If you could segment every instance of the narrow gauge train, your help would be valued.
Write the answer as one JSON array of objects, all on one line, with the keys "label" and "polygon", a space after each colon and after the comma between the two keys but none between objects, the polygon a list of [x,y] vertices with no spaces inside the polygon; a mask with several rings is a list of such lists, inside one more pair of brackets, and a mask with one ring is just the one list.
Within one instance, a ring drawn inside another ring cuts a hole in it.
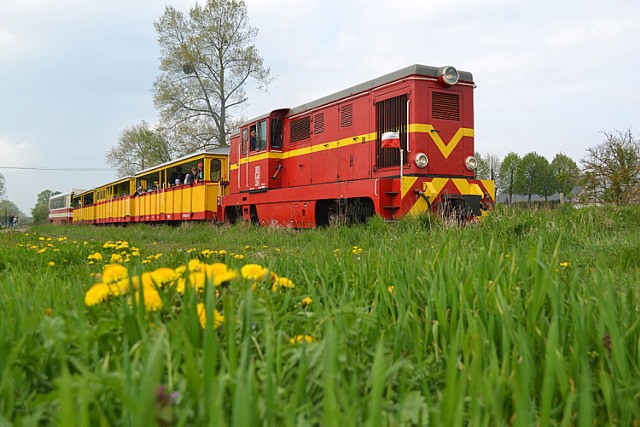
[{"label": "narrow gauge train", "polygon": [[[398,219],[404,216],[438,211],[470,219],[482,216],[495,200],[494,181],[475,179],[473,96],[474,83],[471,73],[457,70],[452,66],[440,67],[413,65],[292,109],[278,109],[242,124],[231,136],[230,147],[199,152],[143,171],[91,190],[74,194],[72,198],[74,222],[100,224],[205,220],[233,222],[242,220],[265,225],[275,224],[297,228],[308,228],[327,225],[336,220],[359,221],[376,214],[388,220]],[[198,183],[174,185],[170,177],[178,165],[186,172],[202,162],[204,177]]]}]

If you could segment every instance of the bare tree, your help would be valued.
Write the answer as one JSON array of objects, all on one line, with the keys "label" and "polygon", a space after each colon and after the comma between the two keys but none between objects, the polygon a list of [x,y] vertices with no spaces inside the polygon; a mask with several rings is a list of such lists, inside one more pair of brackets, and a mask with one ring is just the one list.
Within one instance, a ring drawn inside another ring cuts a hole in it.
[{"label": "bare tree", "polygon": [[263,65],[263,61],[253,43],[258,30],[249,25],[246,5],[242,0],[208,0],[203,7],[197,4],[186,15],[168,5],[155,25],[161,50],[161,73],[154,85],[154,100],[161,113],[163,121],[175,133],[180,134],[191,151],[208,147],[227,145],[227,137],[230,133],[229,124],[230,110],[246,102],[247,98],[244,88],[248,81],[252,80],[261,88],[265,88],[271,80],[269,68]]},{"label": "bare tree", "polygon": [[630,129],[623,132],[619,131],[614,133],[604,132],[606,140],[599,145],[587,149],[587,156],[581,160],[583,168],[583,175],[582,184],[584,188],[582,198],[589,202],[626,204],[637,199],[640,194],[640,141],[633,137]]}]

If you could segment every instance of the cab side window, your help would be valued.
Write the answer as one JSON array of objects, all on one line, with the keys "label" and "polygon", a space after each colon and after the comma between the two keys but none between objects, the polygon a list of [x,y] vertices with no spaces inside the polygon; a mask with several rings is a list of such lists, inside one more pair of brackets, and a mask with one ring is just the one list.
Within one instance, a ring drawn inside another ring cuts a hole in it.
[{"label": "cab side window", "polygon": [[222,164],[220,159],[213,159],[211,160],[210,171],[210,180],[214,182],[217,182],[221,180],[221,176]]},{"label": "cab side window", "polygon": [[247,153],[248,134],[248,130],[247,129],[243,129],[242,131],[242,135],[241,150],[243,155],[246,155]]}]

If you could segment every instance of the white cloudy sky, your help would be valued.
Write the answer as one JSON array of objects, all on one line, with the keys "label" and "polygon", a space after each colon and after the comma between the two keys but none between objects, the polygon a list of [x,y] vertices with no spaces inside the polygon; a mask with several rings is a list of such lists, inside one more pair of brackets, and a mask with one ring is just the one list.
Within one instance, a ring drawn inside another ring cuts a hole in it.
[{"label": "white cloudy sky", "polygon": [[[502,157],[512,150],[522,155],[534,150],[550,159],[560,151],[579,161],[587,148],[603,141],[602,131],[631,129],[638,136],[640,112],[640,3],[636,0],[476,0],[472,1],[396,0],[246,0],[251,24],[260,30],[255,44],[276,78],[266,93],[249,88],[250,104],[240,114],[249,118],[275,108],[292,107],[411,64],[450,65],[473,73],[476,84],[476,149],[483,153],[495,153]],[[121,129],[144,120],[155,124],[158,118],[149,92],[158,73],[159,51],[153,24],[168,3],[185,12],[196,0],[0,0],[0,172],[6,179],[8,198],[28,215],[42,190],[67,191],[75,187],[90,188],[116,178],[113,171],[51,171],[16,168],[109,169],[104,161],[106,150],[116,145]]]}]

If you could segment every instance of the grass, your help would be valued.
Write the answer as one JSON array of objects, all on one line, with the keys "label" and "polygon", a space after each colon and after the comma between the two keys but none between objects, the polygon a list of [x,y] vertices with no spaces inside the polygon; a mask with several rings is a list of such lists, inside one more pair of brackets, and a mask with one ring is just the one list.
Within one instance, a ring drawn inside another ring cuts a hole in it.
[{"label": "grass", "polygon": [[[529,211],[498,209],[482,223],[458,229],[435,219],[409,219],[390,225],[375,217],[368,225],[299,231],[241,225],[232,227],[201,224],[172,227],[39,227],[0,236],[0,425],[274,425],[552,425],[633,425],[640,422],[640,322],[637,312],[640,301],[640,269],[636,258],[640,248],[640,207]],[[273,290],[268,278],[259,283],[239,277],[216,289],[208,282],[201,292],[188,287],[182,295],[169,286],[159,290],[164,307],[147,312],[143,300],[130,293],[90,307],[85,305],[85,293],[99,278],[112,253],[123,255],[130,275],[165,267],[176,268],[197,257],[206,263],[221,262],[236,270],[254,262],[292,281],[295,287]],[[196,303],[204,304],[209,322],[201,328]],[[225,316],[221,326],[213,328],[213,309]],[[105,242],[127,241],[127,248],[104,247]],[[104,259],[90,263],[88,256],[99,251]],[[206,258],[202,250],[219,251]]]}]

